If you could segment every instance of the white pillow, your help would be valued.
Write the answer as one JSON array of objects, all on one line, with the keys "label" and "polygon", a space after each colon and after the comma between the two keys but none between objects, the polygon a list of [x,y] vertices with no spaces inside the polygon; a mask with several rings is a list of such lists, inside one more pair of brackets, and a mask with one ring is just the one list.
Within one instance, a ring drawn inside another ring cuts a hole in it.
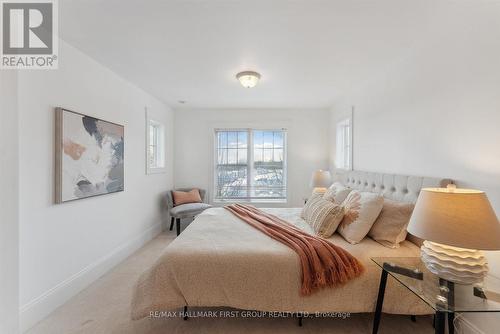
[{"label": "white pillow", "polygon": [[385,246],[391,248],[398,248],[400,243],[405,240],[407,233],[406,228],[409,222],[409,221],[415,204],[398,202],[385,199],[380,215],[379,215],[368,234],[368,236]]},{"label": "white pillow", "polygon": [[352,190],[338,182],[336,182],[330,186],[324,194],[323,197],[324,199],[329,200],[335,203],[342,203],[347,197]]},{"label": "white pillow", "polygon": [[375,193],[352,191],[341,205],[344,207],[345,215],[341,223],[338,228],[339,233],[349,242],[352,244],[357,244],[367,235],[381,211],[383,206],[384,200],[382,196]]}]

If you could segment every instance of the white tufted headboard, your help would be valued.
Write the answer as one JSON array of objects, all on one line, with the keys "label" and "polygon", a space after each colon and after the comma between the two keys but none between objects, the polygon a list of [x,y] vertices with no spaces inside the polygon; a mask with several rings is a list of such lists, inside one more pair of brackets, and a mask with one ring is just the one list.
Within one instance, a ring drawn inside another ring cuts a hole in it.
[{"label": "white tufted headboard", "polygon": [[429,187],[445,187],[453,181],[446,179],[388,174],[358,171],[348,171],[341,174],[336,174],[336,180],[349,187],[357,190],[377,193],[381,194],[386,198],[397,201],[404,202],[415,203],[422,188]]}]

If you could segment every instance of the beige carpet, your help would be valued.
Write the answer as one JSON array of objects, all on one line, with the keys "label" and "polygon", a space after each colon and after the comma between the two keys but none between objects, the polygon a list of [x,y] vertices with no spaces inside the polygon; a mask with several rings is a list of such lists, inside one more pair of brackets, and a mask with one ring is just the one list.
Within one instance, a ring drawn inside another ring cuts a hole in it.
[{"label": "beige carpet", "polygon": [[[194,318],[184,321],[179,317],[152,319],[146,319],[139,321],[131,321],[129,317],[132,288],[139,275],[154,262],[161,252],[175,237],[175,233],[169,232],[160,235],[148,244],[59,308],[29,331],[30,334],[70,334],[74,333],[111,334],[123,334],[136,333],[140,334],[173,333],[270,333],[274,334],[285,333],[317,334],[326,333],[371,333],[373,314],[354,314],[348,319],[324,318],[304,319],[303,327],[299,327],[295,318]],[[433,333],[431,318],[427,316],[418,317],[416,323],[411,322],[408,316],[383,315],[379,333]]]}]

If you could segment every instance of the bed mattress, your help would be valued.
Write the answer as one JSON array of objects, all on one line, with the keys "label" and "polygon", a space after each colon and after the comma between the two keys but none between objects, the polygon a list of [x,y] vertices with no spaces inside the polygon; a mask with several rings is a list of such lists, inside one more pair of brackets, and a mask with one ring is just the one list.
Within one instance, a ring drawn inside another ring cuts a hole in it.
[{"label": "bed mattress", "polygon": [[[406,257],[419,256],[419,247],[405,240],[398,249],[386,248],[370,238],[366,238],[359,244],[351,245],[336,233],[329,240],[348,251],[362,262],[366,270],[361,276],[339,287],[325,288],[308,296],[300,296],[300,268],[298,256],[288,247],[272,239],[239,219],[223,208],[212,208],[199,215],[164,251],[153,267],[148,269],[138,281],[132,302],[133,318],[137,319],[148,316],[151,312],[175,309],[183,306],[212,307],[226,306],[240,309],[273,312],[374,312],[381,269],[371,261],[370,257]],[[389,278],[383,308],[383,312],[398,314],[429,314],[433,311],[409,291]],[[301,208],[273,208],[263,210],[281,217],[302,229],[312,233],[310,228],[300,217]]]}]

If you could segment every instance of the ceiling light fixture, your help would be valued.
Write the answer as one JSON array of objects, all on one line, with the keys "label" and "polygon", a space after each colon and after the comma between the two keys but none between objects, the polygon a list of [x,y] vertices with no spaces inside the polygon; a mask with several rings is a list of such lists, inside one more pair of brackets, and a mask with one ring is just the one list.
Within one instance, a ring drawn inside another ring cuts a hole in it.
[{"label": "ceiling light fixture", "polygon": [[236,77],[240,82],[243,87],[248,88],[252,88],[256,86],[261,76],[259,73],[252,71],[244,71],[237,74]]}]

